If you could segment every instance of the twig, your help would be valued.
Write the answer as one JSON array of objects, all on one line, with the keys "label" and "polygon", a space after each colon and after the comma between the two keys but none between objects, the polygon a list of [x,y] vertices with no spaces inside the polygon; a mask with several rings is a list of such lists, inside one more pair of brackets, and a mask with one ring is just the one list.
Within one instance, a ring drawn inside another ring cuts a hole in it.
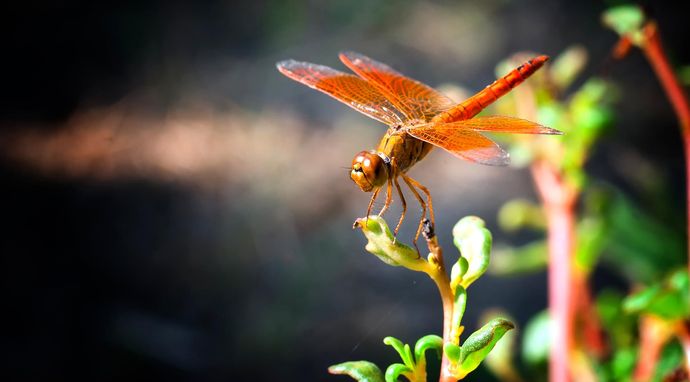
[{"label": "twig", "polygon": [[[650,21],[644,26],[643,30],[644,40],[642,45],[642,49],[658,78],[668,98],[671,103],[679,121],[684,145],[686,168],[686,191],[687,195],[686,199],[687,219],[687,237],[690,238],[690,103],[674,72],[669,62],[663,47],[656,22]],[[688,270],[690,273],[690,245],[688,245]]]},{"label": "twig", "polygon": [[669,339],[671,334],[666,325],[663,321],[653,316],[645,315],[640,318],[639,331],[640,334],[638,359],[634,373],[633,380],[641,382],[652,380],[656,366],[660,358],[662,349]]},{"label": "twig", "polygon": [[[425,219],[423,235],[426,240],[430,254],[428,262],[434,266],[434,271],[430,276],[437,286],[441,296],[444,314],[443,327],[443,342],[444,344],[450,341],[450,336],[454,301],[452,292],[450,288],[450,281],[446,272],[445,267],[442,250],[438,243],[438,239],[433,230],[433,227],[429,221]],[[442,353],[441,372],[439,382],[454,382],[457,380],[450,373],[449,367],[450,362],[444,351]]]}]

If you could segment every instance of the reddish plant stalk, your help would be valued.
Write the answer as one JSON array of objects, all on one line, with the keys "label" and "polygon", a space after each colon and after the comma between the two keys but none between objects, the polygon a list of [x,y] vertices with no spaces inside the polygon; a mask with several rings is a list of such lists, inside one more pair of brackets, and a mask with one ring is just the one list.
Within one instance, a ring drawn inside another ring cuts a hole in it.
[{"label": "reddish plant stalk", "polygon": [[603,336],[599,317],[592,300],[592,295],[588,281],[588,273],[584,270],[575,268],[573,272],[573,290],[576,295],[575,298],[577,321],[577,327],[581,332],[582,337],[581,341],[588,353],[598,358],[603,357],[607,351],[607,346]]},{"label": "reddish plant stalk", "polygon": [[575,246],[575,221],[574,208],[576,197],[576,193],[562,178],[558,172],[550,163],[543,161],[535,161],[532,166],[532,174],[546,211],[548,226],[548,244],[549,254],[548,277],[548,299],[551,324],[551,344],[549,362],[549,382],[570,382],[569,362],[573,348],[573,327],[575,310],[573,284],[572,259]]},{"label": "reddish plant stalk", "polygon": [[653,380],[652,379],[663,348],[670,338],[672,333],[666,324],[661,320],[653,316],[645,315],[640,317],[639,330],[640,337],[639,344],[639,353],[637,363],[632,380],[641,382]]},{"label": "reddish plant stalk", "polygon": [[[454,304],[453,293],[450,288],[450,281],[446,272],[442,251],[438,243],[437,236],[433,236],[427,239],[427,244],[433,260],[436,266],[435,272],[430,276],[437,286],[439,290],[442,302],[444,315],[443,326],[443,342],[444,344],[450,341],[450,335]],[[455,382],[456,380],[450,373],[449,367],[450,362],[444,351],[442,351],[442,358],[439,382]]]},{"label": "reddish plant stalk", "polygon": [[[644,36],[644,41],[642,45],[642,49],[658,78],[679,120],[684,147],[686,166],[686,190],[687,196],[686,200],[687,218],[687,237],[690,238],[690,103],[676,76],[674,71],[669,62],[663,47],[656,23],[652,21],[646,24],[643,30]],[[690,273],[690,245],[688,245],[688,270]]]}]

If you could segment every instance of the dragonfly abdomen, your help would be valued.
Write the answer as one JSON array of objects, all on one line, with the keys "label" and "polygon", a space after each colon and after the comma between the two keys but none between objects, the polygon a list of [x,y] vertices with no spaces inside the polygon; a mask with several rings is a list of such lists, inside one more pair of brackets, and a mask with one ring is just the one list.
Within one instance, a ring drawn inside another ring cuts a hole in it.
[{"label": "dragonfly abdomen", "polygon": [[534,58],[524,63],[504,76],[495,81],[484,89],[465,101],[439,114],[433,118],[433,122],[442,122],[446,123],[468,119],[473,117],[480,112],[486,107],[524,81],[543,65],[550,57],[543,55]]}]

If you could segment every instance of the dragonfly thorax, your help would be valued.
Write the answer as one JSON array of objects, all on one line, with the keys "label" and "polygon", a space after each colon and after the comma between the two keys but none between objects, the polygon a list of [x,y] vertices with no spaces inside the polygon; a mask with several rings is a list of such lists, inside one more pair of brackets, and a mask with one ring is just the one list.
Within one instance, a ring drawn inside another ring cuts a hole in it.
[{"label": "dragonfly thorax", "polygon": [[352,167],[350,175],[351,179],[359,186],[362,191],[366,192],[370,192],[384,185],[388,179],[390,170],[391,159],[383,153],[377,152],[373,151],[361,151],[355,156],[352,162]]}]

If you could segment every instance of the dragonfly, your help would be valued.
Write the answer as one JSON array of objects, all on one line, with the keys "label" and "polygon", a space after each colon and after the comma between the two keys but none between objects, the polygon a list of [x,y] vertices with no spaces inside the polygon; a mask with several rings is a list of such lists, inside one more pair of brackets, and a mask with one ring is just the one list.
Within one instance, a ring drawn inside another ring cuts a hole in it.
[{"label": "dragonfly", "polygon": [[536,56],[522,64],[463,102],[457,103],[433,88],[400,73],[387,65],[355,52],[341,52],[338,57],[354,74],[347,73],[325,66],[291,59],[277,62],[277,69],[284,75],[309,87],[323,92],[363,114],[387,125],[388,129],[375,150],[365,150],[356,154],[350,167],[350,177],[363,192],[373,192],[368,205],[366,217],[370,216],[375,201],[385,186],[386,192],[385,202],[378,215],[382,216],[392,203],[393,187],[397,192],[403,210],[394,232],[395,238],[407,212],[407,204],[401,188],[399,178],[406,184],[421,206],[422,214],[414,240],[415,247],[428,213],[433,228],[434,214],[431,194],[427,188],[406,173],[435,147],[439,147],[462,159],[479,164],[500,166],[509,164],[509,154],[481,132],[525,134],[563,134],[559,131],[528,120],[505,116],[485,116],[473,118],[485,108],[535,73],[550,58],[545,55]]}]

